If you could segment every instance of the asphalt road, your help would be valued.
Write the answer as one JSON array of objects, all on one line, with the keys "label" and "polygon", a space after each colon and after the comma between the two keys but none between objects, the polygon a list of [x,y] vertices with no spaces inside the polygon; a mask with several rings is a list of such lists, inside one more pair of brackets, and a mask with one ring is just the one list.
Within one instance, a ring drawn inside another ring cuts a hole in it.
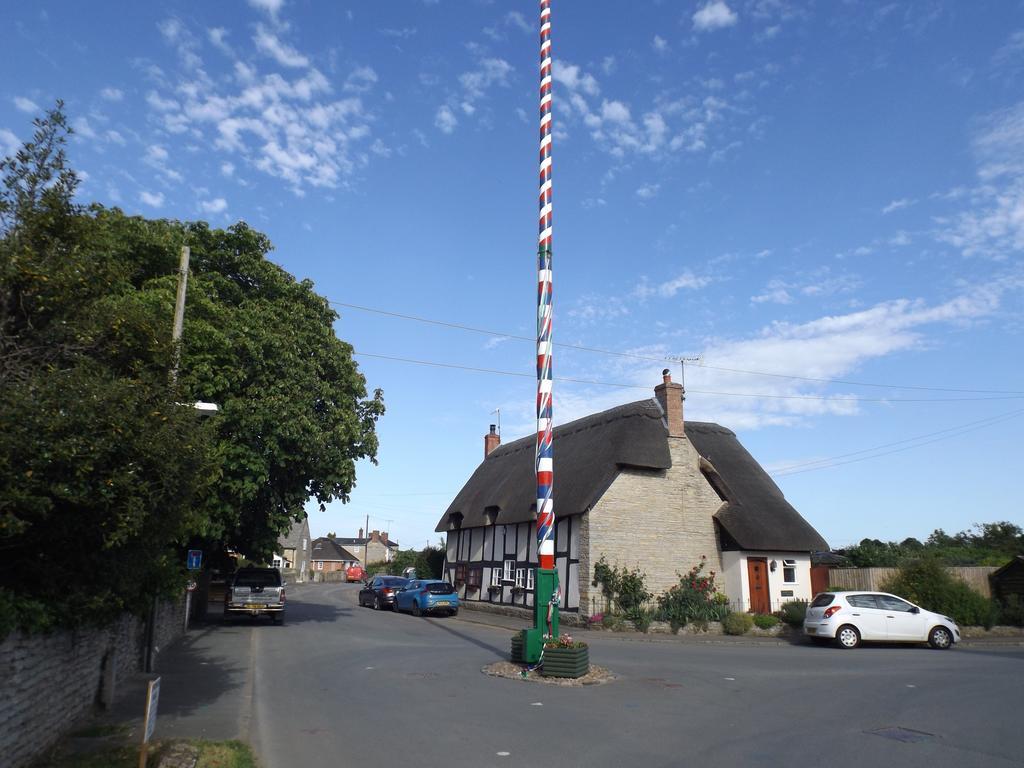
[{"label": "asphalt road", "polygon": [[1024,649],[1017,647],[958,648],[943,653],[922,647],[865,647],[852,651],[810,645],[708,644],[622,638],[602,633],[586,633],[592,661],[620,675],[606,685],[568,688],[489,677],[480,668],[507,656],[511,631],[456,618],[420,618],[356,607],[356,585],[312,585],[291,587],[286,624],[213,624],[191,633],[187,642],[167,656],[158,727],[159,735],[250,739],[267,768],[305,766],[702,766],[987,766],[1024,765]]}]

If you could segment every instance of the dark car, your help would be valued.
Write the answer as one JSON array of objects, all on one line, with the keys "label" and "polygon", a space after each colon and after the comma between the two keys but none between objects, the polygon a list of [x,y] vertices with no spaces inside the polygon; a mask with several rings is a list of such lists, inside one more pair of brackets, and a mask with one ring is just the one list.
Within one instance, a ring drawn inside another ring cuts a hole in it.
[{"label": "dark car", "polygon": [[285,586],[280,573],[276,568],[242,568],[237,571],[227,584],[224,603],[224,614],[225,618],[241,615],[262,616],[270,616],[276,625],[283,622],[285,606]]},{"label": "dark car", "polygon": [[393,609],[394,605],[395,593],[407,584],[408,580],[401,577],[385,575],[378,575],[371,578],[360,591],[358,601],[360,606],[371,606],[378,610],[386,607]]}]

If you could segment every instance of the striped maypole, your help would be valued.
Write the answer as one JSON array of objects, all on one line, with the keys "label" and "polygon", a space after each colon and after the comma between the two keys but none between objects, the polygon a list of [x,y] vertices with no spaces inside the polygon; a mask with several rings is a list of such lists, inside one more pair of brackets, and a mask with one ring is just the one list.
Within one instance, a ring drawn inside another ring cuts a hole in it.
[{"label": "striped maypole", "polygon": [[552,420],[552,146],[552,77],[550,0],[540,0],[540,158],[537,332],[537,431],[536,456],[538,561],[540,569],[554,569],[553,455]]}]

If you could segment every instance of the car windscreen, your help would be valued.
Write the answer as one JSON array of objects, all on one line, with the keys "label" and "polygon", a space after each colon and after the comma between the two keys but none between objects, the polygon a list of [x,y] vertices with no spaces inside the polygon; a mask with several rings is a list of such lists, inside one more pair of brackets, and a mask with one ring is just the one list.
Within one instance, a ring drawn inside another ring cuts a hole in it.
[{"label": "car windscreen", "polygon": [[815,597],[810,606],[815,608],[827,606],[832,603],[835,597],[834,594],[828,593],[821,593]]},{"label": "car windscreen", "polygon": [[454,593],[455,589],[450,583],[432,583],[425,586],[431,594],[436,594],[441,595]]},{"label": "car windscreen", "polygon": [[389,578],[382,578],[380,584],[384,587],[404,587],[408,582],[408,580],[400,577],[393,577]]},{"label": "car windscreen", "polygon": [[280,574],[276,571],[251,571],[249,572],[239,572],[235,579],[235,586],[249,587],[270,586],[280,586]]}]

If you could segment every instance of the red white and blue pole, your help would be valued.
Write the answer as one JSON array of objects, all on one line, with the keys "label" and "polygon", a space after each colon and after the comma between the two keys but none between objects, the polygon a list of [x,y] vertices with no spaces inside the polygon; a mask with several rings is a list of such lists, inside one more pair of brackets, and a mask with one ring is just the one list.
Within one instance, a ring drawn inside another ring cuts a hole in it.
[{"label": "red white and blue pole", "polygon": [[538,285],[537,306],[537,418],[536,463],[538,560],[539,569],[554,569],[554,535],[552,406],[553,384],[552,361],[552,71],[550,5],[552,0],[540,0],[540,112]]}]

